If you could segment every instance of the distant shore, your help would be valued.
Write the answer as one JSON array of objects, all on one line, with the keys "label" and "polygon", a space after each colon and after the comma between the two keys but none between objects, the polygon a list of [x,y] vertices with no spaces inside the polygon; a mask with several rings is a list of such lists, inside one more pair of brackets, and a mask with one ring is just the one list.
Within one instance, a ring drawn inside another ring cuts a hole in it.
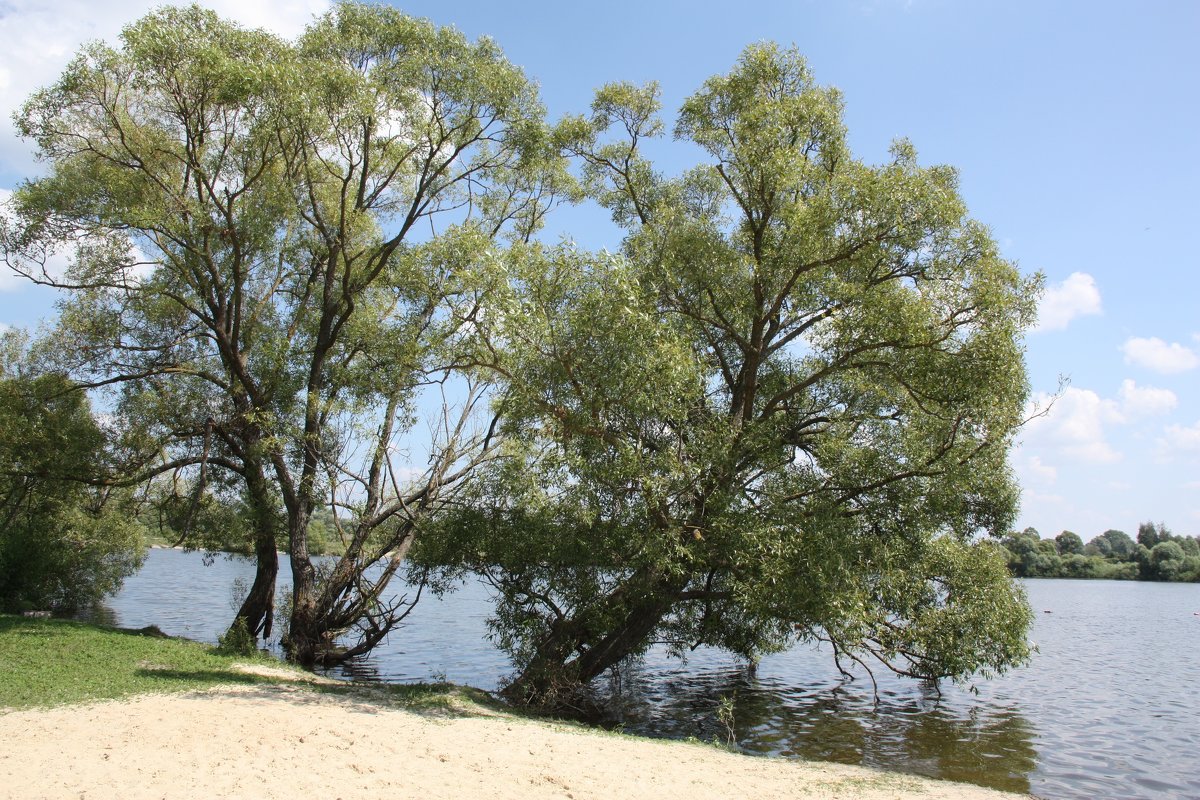
[{"label": "distant shore", "polygon": [[976,787],[842,765],[745,756],[702,744],[653,740],[513,716],[460,699],[418,710],[372,700],[370,694],[322,693],[305,687],[267,684],[176,694],[142,695],[126,699],[0,714],[0,734],[7,744],[0,753],[0,783],[16,798],[337,798],[418,797],[427,800],[458,798],[620,798],[813,798],[1005,800],[1021,796]]}]

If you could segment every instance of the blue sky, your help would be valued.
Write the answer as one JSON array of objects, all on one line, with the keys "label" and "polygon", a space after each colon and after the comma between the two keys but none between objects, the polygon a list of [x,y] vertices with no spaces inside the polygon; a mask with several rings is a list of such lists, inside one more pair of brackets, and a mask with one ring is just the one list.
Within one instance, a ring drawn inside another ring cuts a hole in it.
[{"label": "blue sky", "polygon": [[[1177,533],[1200,534],[1200,250],[1200,89],[1200,2],[949,2],[945,0],[666,2],[616,0],[603,4],[420,1],[399,7],[475,36],[490,35],[539,83],[552,117],[586,111],[594,88],[612,80],[660,81],[668,114],[708,76],[728,70],[745,44],[767,39],[795,45],[808,57],[819,81],[843,90],[851,145],[866,161],[882,161],[893,137],[911,138],[924,162],[955,165],[972,214],[990,226],[1004,253],[1026,272],[1042,271],[1049,284],[1038,329],[1025,343],[1035,399],[1045,401],[1065,375],[1070,382],[1049,412],[1028,425],[1011,459],[1025,491],[1020,526],[1033,525],[1046,537],[1068,528],[1088,539],[1111,527],[1132,532],[1142,520],[1164,521]],[[28,147],[14,138],[7,116],[34,87],[52,81],[83,39],[107,38],[154,5],[145,1],[9,0],[0,6],[0,108],[0,189],[10,189],[37,169]],[[216,0],[205,3],[225,15],[291,35],[326,6],[321,0]],[[51,295],[0,273],[0,326],[33,326],[53,314]],[[570,209],[554,223],[587,247],[616,246],[615,234],[600,214]],[[694,155],[686,147],[663,145],[660,164],[667,170],[685,167]]]}]

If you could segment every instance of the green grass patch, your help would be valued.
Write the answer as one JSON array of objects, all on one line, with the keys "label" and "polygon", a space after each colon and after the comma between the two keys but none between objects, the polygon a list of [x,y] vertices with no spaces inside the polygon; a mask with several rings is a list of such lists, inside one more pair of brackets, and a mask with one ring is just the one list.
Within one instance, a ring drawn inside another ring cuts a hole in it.
[{"label": "green grass patch", "polygon": [[[220,684],[256,684],[281,682],[278,678],[268,678],[234,670],[234,664],[247,663],[248,658],[217,655],[206,645],[182,639],[162,638],[69,620],[39,619],[0,615],[0,708],[22,708],[57,705],[99,699],[110,699],[136,694],[200,689]],[[307,673],[296,670],[296,681],[307,680]],[[262,662],[283,667],[278,661],[264,657]]]},{"label": "green grass patch", "polygon": [[[311,691],[348,696],[361,702],[404,708],[420,713],[472,714],[484,709],[498,710],[501,705],[483,691],[446,683],[390,685],[360,685],[329,681],[320,682],[314,675],[265,655],[251,657],[221,654],[213,647],[188,640],[107,627],[71,620],[29,618],[0,614],[0,709],[44,707],[142,694],[198,690],[220,685],[293,684]],[[236,668],[246,664],[272,667],[273,675],[258,675]],[[290,674],[281,678],[277,671],[282,669]]]}]

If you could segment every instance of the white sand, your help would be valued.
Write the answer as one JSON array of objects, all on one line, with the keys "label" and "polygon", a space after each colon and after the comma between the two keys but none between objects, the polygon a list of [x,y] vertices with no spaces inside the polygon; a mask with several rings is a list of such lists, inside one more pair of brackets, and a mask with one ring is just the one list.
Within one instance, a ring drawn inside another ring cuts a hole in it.
[{"label": "white sand", "polygon": [[235,687],[188,694],[139,696],[133,699],[0,714],[0,798],[278,798],[314,800],[396,798],[488,800],[514,798],[594,798],[598,800],[742,798],[814,798],[1003,800],[1017,795],[841,765],[741,756],[703,745],[646,740],[496,714],[473,707],[462,712],[419,713],[342,695],[323,694],[292,686]]}]

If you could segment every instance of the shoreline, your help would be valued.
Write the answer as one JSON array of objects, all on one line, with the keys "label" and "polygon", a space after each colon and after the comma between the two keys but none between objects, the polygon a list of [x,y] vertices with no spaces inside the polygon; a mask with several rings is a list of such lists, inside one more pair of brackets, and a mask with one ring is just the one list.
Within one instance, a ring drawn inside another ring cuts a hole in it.
[{"label": "shoreline", "polygon": [[411,797],[456,799],[476,793],[489,798],[699,799],[724,797],[904,800],[912,799],[1013,800],[1025,795],[842,764],[757,757],[730,752],[708,744],[652,739],[600,731],[580,725],[522,717],[476,703],[456,692],[425,706],[404,705],[369,689],[323,693],[318,687],[270,683],[170,694],[144,694],[122,699],[0,713],[0,734],[7,743],[0,755],[0,781],[15,798],[292,798],[298,796],[341,798]]}]

